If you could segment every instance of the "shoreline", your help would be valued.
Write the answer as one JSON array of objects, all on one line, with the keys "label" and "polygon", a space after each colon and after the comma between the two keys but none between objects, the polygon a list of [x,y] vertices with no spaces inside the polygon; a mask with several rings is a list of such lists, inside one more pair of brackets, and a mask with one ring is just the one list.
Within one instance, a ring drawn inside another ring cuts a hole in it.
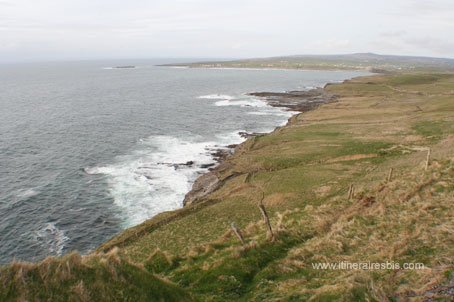
[{"label": "shoreline", "polygon": [[194,182],[190,191],[186,193],[183,202],[183,208],[198,201],[208,195],[219,189],[228,178],[222,179],[220,174],[226,167],[228,158],[235,154],[252,138],[272,133],[280,128],[285,127],[291,124],[293,119],[300,114],[317,109],[320,105],[332,102],[336,100],[336,96],[326,92],[325,87],[333,83],[327,83],[324,87],[320,87],[307,90],[282,92],[255,92],[249,93],[246,95],[258,97],[270,106],[280,108],[284,108],[288,111],[296,111],[287,121],[285,125],[275,127],[271,132],[263,133],[255,133],[239,132],[239,135],[247,139],[240,144],[227,146],[224,148],[220,148],[212,155],[217,163],[215,166],[209,168],[208,171],[200,175]]},{"label": "shoreline", "polygon": [[[104,242],[94,249],[91,253],[104,252],[108,252],[114,248],[123,246],[146,233],[151,232],[166,224],[178,219],[185,217],[201,210],[205,207],[213,205],[221,200],[204,200],[204,198],[222,187],[222,185],[230,179],[238,176],[238,174],[222,175],[224,171],[228,170],[231,166],[229,159],[238,154],[258,136],[262,136],[269,135],[280,129],[290,126],[297,117],[307,112],[315,110],[321,105],[336,101],[338,97],[327,92],[325,88],[331,85],[341,84],[346,82],[364,76],[357,76],[337,83],[328,82],[324,86],[304,91],[274,92],[252,92],[247,95],[256,95],[273,107],[287,108],[288,111],[293,111],[291,107],[298,108],[297,113],[288,118],[287,122],[281,126],[277,126],[271,131],[263,134],[249,133],[247,139],[236,145],[230,145],[219,148],[212,154],[211,154],[216,162],[215,166],[207,168],[207,171],[198,176],[194,181],[192,185],[191,190],[186,193],[182,203],[182,207],[175,210],[162,212],[137,225],[126,229]],[[221,157],[214,155],[223,153]]]},{"label": "shoreline", "polygon": [[362,71],[374,73],[388,73],[387,71],[379,69],[362,67],[362,68],[349,67],[347,68],[339,68],[333,67],[321,68],[320,66],[316,66],[313,68],[307,67],[301,68],[293,67],[295,68],[287,67],[288,68],[282,67],[283,68],[275,67],[245,67],[240,66],[232,67],[214,66],[208,65],[195,65],[191,63],[187,64],[166,64],[154,65],[157,67],[177,68],[184,69],[202,69],[225,70],[255,70],[259,71],[264,70],[279,70],[283,71],[287,70],[302,71],[330,71],[334,72],[357,71]]},{"label": "shoreline", "polygon": [[[450,301],[454,288],[452,269],[454,250],[449,237],[452,224],[454,192],[449,189],[454,180],[453,168],[454,154],[453,102],[454,74],[438,73],[404,74],[387,76],[375,75],[352,77],[339,84],[325,85],[324,90],[332,95],[324,104],[321,96],[301,102],[313,103],[302,113],[293,114],[287,123],[266,134],[253,134],[235,148],[236,153],[220,162],[219,179],[224,182],[219,189],[184,207],[159,214],[141,224],[123,231],[87,255],[72,252],[61,257],[49,257],[37,263],[15,262],[2,268],[0,298],[21,299],[56,297],[66,301],[76,297],[99,300],[107,295],[111,299],[129,299],[190,301],[221,300],[353,300],[430,300],[434,297]],[[264,97],[276,101],[276,105],[293,104],[295,91],[284,96],[274,93],[256,92]],[[375,265],[356,269],[366,262]],[[324,263],[333,264],[331,268],[319,265]]]}]

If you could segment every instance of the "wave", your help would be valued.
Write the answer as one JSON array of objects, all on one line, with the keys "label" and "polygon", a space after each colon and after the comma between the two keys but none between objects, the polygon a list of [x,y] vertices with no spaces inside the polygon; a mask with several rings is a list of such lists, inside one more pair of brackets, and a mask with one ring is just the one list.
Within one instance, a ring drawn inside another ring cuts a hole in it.
[{"label": "wave", "polygon": [[231,106],[250,107],[259,107],[264,108],[269,106],[265,101],[253,98],[248,99],[244,98],[246,99],[223,100],[215,102],[215,106]]},{"label": "wave", "polygon": [[140,223],[162,212],[181,208],[185,194],[191,189],[192,184],[199,175],[217,163],[212,156],[223,144],[229,144],[242,141],[238,133],[230,133],[219,136],[217,141],[199,141],[183,139],[169,136],[152,136],[141,141],[140,149],[128,155],[118,157],[115,164],[109,165],[84,168],[87,174],[102,174],[106,176],[110,193],[115,203],[122,211],[124,223],[123,227],[129,227]]},{"label": "wave", "polygon": [[200,99],[217,100],[213,105],[221,107],[224,106],[230,106],[251,107],[259,107],[264,108],[269,106],[265,101],[252,96],[244,95],[238,96],[234,96],[223,94],[210,94],[197,97]]},{"label": "wave", "polygon": [[46,223],[44,227],[39,230],[35,232],[35,239],[42,245],[47,249],[49,254],[58,256],[62,255],[65,244],[70,238],[65,235],[65,231],[61,230],[53,223]]},{"label": "wave", "polygon": [[206,99],[223,100],[228,100],[235,99],[235,97],[229,95],[221,94],[212,94],[208,95],[205,95],[197,97],[200,99]]},{"label": "wave", "polygon": [[37,187],[34,188],[30,188],[21,190],[15,195],[21,200],[25,200],[29,198],[37,195],[41,193]]}]

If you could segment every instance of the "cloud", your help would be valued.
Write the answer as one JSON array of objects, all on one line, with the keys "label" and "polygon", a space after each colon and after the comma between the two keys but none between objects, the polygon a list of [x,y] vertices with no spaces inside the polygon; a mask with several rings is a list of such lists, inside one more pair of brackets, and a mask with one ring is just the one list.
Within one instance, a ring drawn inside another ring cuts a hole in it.
[{"label": "cloud", "polygon": [[397,38],[405,36],[408,33],[404,30],[398,30],[394,31],[390,31],[378,33],[380,37],[389,38]]},{"label": "cloud", "polygon": [[[251,57],[307,53],[339,53],[369,51],[404,54],[436,55],[451,56],[454,26],[454,3],[446,0],[419,1],[411,0],[392,0],[372,1],[344,0],[341,7],[336,0],[315,1],[309,0],[171,0],[137,0],[128,2],[117,0],[43,0],[32,2],[28,0],[0,1],[0,42],[4,47],[0,49],[0,59],[5,61],[30,59],[34,60],[68,58],[92,58],[173,56],[189,57]],[[424,45],[420,40],[428,40],[432,45]]]},{"label": "cloud", "polygon": [[317,49],[323,49],[328,52],[334,50],[337,52],[342,52],[346,49],[351,46],[351,44],[350,40],[346,39],[330,39],[326,40],[317,40],[311,43],[308,43],[308,48]]},{"label": "cloud", "polygon": [[453,57],[448,54],[454,53],[454,41],[452,40],[440,38],[432,35],[416,35],[403,31],[398,31],[390,32],[384,32],[379,35],[379,37],[370,43],[371,47],[375,49],[379,49],[382,51],[390,53],[397,52],[403,52],[409,54],[419,55],[420,54],[429,53],[435,56]]},{"label": "cloud", "polygon": [[409,37],[404,39],[404,41],[408,46],[420,49],[424,49],[428,52],[442,55],[448,53],[454,53],[454,41],[451,40],[441,39],[429,36],[425,36],[423,37]]},{"label": "cloud", "polygon": [[386,11],[386,13],[401,16],[413,16],[424,17],[443,14],[443,15],[454,10],[454,3],[450,0],[423,0],[425,1],[417,0],[402,0],[400,1],[396,1],[394,5],[389,7]]}]

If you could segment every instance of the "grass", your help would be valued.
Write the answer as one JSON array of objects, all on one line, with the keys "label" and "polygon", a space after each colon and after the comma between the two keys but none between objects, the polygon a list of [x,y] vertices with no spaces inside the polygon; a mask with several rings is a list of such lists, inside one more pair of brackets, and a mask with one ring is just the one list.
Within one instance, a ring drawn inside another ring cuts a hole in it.
[{"label": "grass", "polygon": [[[454,122],[453,109],[454,74],[405,74],[357,78],[342,84],[330,85],[325,89],[339,96],[338,101],[292,119],[292,123],[269,134],[251,139],[227,161],[218,176],[226,180],[223,186],[198,202],[182,209],[162,214],[124,232],[101,246],[94,254],[82,257],[74,253],[60,258],[50,258],[38,264],[14,263],[0,270],[0,300],[55,301],[299,301],[423,301],[431,298],[446,302],[451,298],[442,290],[452,282],[454,262],[454,231],[452,202],[454,198]],[[427,267],[423,270],[315,270],[311,263],[340,261],[361,262],[421,262]],[[257,204],[262,199],[270,217],[276,240],[269,241]],[[247,242],[243,246],[229,229],[232,222],[237,224]],[[425,170],[426,149],[432,149],[429,170]],[[347,198],[349,184],[355,184],[353,198]],[[393,178],[387,182],[390,167],[394,169]]]},{"label": "grass", "polygon": [[173,284],[157,277],[141,268],[124,260],[116,251],[107,255],[82,257],[74,253],[68,255],[61,258],[49,258],[37,264],[23,263],[14,263],[0,271],[0,279],[4,285],[0,293],[0,301],[191,301],[187,293]]}]

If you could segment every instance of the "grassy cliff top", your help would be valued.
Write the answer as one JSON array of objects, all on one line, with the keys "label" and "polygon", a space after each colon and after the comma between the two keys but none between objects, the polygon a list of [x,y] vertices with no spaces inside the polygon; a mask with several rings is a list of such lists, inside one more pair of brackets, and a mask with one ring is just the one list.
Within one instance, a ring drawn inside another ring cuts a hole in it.
[{"label": "grassy cliff top", "polygon": [[[55,301],[185,301],[369,301],[451,301],[454,287],[454,166],[454,73],[414,73],[359,78],[326,87],[329,92],[338,96],[337,101],[292,118],[289,124],[267,135],[250,138],[224,163],[218,173],[225,182],[223,186],[200,201],[177,211],[163,213],[136,227],[129,229],[101,246],[96,253],[83,257],[73,254],[60,258],[50,258],[38,264],[16,263],[0,269],[0,300]],[[353,263],[361,262],[386,263],[422,263],[426,268],[419,270],[356,270],[314,269],[314,263],[338,263],[343,261]],[[270,236],[257,205],[262,202],[269,215],[274,236]],[[233,221],[244,237],[243,245],[231,230]]]}]

